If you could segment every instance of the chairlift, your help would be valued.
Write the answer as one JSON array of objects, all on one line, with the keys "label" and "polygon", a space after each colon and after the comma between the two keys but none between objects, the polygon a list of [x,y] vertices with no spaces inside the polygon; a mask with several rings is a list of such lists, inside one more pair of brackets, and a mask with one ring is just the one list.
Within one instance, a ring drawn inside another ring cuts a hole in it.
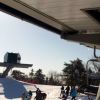
[{"label": "chairlift", "polygon": [[[99,96],[100,97],[100,95],[100,94],[97,94],[100,92],[100,86],[90,85],[89,82],[89,77],[90,77],[94,80],[98,80],[100,83],[100,74],[99,72],[97,76],[97,74],[93,74],[89,75],[88,71],[89,67],[88,69],[88,64],[89,62],[93,62],[94,67],[95,69],[99,69],[98,66],[96,66],[94,62],[100,62],[100,57],[96,55],[96,47],[94,45],[94,55],[95,59],[89,59],[86,64],[87,76],[87,89],[86,87],[87,91],[85,92],[91,93],[89,94],[94,93],[97,95],[98,95],[97,98]],[[99,99],[96,98],[96,99],[97,100]],[[91,89],[91,90],[90,91],[90,89]],[[94,90],[95,90],[95,91],[94,92]],[[98,92],[98,93],[97,93],[97,92]]]},{"label": "chairlift", "polygon": [[5,67],[6,67],[6,68],[2,75],[0,76],[2,77],[6,77],[11,69],[16,67],[17,68],[27,68],[32,67],[32,64],[24,64],[20,63],[21,59],[21,57],[19,53],[9,53],[7,52],[4,57],[4,62],[0,62],[0,66]]}]

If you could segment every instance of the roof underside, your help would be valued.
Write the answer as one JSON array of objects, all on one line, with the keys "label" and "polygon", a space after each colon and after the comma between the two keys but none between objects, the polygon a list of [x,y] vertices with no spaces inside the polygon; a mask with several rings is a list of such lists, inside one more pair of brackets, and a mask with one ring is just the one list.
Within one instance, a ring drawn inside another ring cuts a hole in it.
[{"label": "roof underside", "polygon": [[94,47],[94,45],[98,48],[100,48],[100,0],[1,0],[0,3],[0,8],[1,10],[17,17],[27,21],[33,23],[50,30],[58,34],[63,38],[67,40],[78,42],[87,46]]}]

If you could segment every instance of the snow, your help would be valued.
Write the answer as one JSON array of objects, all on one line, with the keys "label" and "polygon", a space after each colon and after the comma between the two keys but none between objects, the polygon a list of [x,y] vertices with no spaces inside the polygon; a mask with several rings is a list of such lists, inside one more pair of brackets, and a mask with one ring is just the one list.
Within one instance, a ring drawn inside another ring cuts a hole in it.
[{"label": "snow", "polygon": [[[0,78],[0,100],[21,100],[21,96],[23,92],[30,91],[28,90],[35,91],[36,91],[36,87],[41,88],[39,89],[47,94],[47,99],[45,100],[62,100],[58,98],[60,94],[60,90],[61,86],[55,86],[47,85],[43,85],[31,84],[15,80],[16,79],[8,78]],[[78,94],[77,99],[78,100],[88,100],[88,97],[87,96],[82,94]],[[34,92],[33,93],[32,100],[34,100],[35,94]],[[71,99],[70,95],[67,100],[71,100]],[[94,99],[92,100],[95,100],[95,97],[91,97]]]}]

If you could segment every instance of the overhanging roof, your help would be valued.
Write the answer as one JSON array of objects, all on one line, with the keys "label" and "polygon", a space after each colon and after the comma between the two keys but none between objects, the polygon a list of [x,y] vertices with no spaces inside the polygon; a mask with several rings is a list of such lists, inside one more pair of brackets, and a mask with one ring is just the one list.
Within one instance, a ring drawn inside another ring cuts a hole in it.
[{"label": "overhanging roof", "polygon": [[33,23],[50,30],[53,31],[61,36],[61,38],[63,38],[67,40],[72,40],[70,41],[78,42],[87,46],[91,46],[92,48],[95,44],[97,47],[98,48],[100,48],[100,0],[0,0],[0,8],[1,10],[17,17],[23,20]]}]

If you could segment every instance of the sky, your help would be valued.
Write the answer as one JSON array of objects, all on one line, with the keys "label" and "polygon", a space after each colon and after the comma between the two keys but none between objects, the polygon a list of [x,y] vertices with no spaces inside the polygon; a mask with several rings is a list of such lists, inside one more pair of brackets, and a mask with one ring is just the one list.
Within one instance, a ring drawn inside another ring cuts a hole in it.
[{"label": "sky", "polygon": [[[42,69],[44,74],[48,74],[48,72],[53,71],[62,72],[62,70],[65,66],[64,67],[64,62],[68,62],[67,63],[71,60],[74,60],[78,58],[82,60],[84,64],[86,61],[93,57],[93,49],[89,48],[79,44],[80,43],[76,43],[69,41],[61,39],[60,36],[55,33],[49,31],[35,25],[29,23],[22,20],[9,15],[2,12],[0,12],[0,62],[3,62],[4,60],[4,56],[6,52],[20,53],[21,57],[21,63],[32,64],[33,64],[32,68],[27,68],[29,69],[19,69],[22,71],[26,73],[29,73],[31,69],[33,68],[35,71],[39,69],[39,68]],[[99,56],[100,55],[100,51],[98,51]],[[5,69],[3,68],[0,70],[2,71]]]}]

